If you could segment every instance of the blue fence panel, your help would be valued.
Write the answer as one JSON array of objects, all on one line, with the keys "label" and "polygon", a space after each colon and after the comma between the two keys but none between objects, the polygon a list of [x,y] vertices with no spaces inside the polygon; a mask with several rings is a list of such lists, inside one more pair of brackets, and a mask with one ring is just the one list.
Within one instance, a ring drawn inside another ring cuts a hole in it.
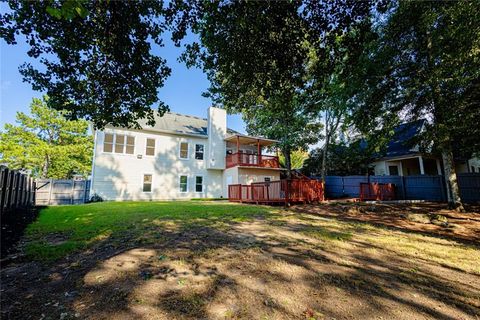
[{"label": "blue fence panel", "polygon": [[[343,177],[341,176],[326,176],[325,185],[325,189],[326,197],[331,198],[336,198],[341,197],[344,195],[343,186]],[[318,176],[317,179],[321,179]]]},{"label": "blue fence panel", "polygon": [[462,201],[467,202],[480,202],[480,173],[462,173],[457,175],[457,179],[461,195]]},{"label": "blue fence panel", "polygon": [[406,195],[406,199],[413,200],[422,200],[441,201],[445,201],[445,195],[443,181],[443,176],[437,176],[419,175],[417,176],[405,176],[404,178]]},{"label": "blue fence panel", "polygon": [[[343,176],[327,176],[325,185],[326,195],[327,198],[349,197],[359,197],[359,193],[360,183],[374,182],[381,183],[391,183],[395,185],[396,193],[396,199],[416,200],[437,201],[447,201],[445,182],[443,176],[418,175],[416,176]],[[463,201],[469,203],[480,202],[480,173],[462,173],[457,175],[460,192]],[[319,179],[319,177],[313,177]]]},{"label": "blue fence panel", "polygon": [[367,181],[367,177],[365,176],[345,176],[344,178],[343,176],[344,186],[344,194],[349,197],[359,197],[360,195],[360,183],[366,183]]}]

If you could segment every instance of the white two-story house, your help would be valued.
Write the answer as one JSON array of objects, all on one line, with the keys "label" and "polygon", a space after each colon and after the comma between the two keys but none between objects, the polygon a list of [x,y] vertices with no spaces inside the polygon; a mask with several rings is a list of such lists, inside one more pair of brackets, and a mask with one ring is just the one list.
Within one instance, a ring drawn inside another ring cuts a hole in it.
[{"label": "white two-story house", "polygon": [[107,127],[102,131],[94,131],[95,143],[92,170],[91,195],[97,194],[105,200],[148,200],[228,197],[228,185],[279,180],[281,170],[277,156],[262,154],[262,149],[273,145],[275,141],[258,137],[243,135],[227,128],[226,112],[222,109],[209,107],[207,119],[167,112],[163,117],[157,117],[155,126],[148,126],[140,121],[141,130],[111,127]]}]

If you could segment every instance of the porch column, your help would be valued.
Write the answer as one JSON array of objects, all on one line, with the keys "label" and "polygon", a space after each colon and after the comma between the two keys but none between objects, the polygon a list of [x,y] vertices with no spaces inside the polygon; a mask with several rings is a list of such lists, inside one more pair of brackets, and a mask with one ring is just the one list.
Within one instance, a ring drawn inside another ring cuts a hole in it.
[{"label": "porch column", "polygon": [[242,160],[244,160],[239,157],[241,157],[239,148],[240,146],[239,137],[237,134],[236,138],[237,142],[237,146],[236,161],[237,165],[240,165]]},{"label": "porch column", "polygon": [[262,160],[261,159],[261,150],[260,141],[261,140],[257,139],[257,155],[258,163],[256,164],[260,164]]},{"label": "porch column", "polygon": [[438,159],[436,159],[436,161],[437,171],[438,175],[442,175],[440,160]]},{"label": "porch column", "polygon": [[422,156],[419,156],[418,159],[419,159],[420,173],[422,175],[424,175],[425,174],[424,169],[424,165]]}]

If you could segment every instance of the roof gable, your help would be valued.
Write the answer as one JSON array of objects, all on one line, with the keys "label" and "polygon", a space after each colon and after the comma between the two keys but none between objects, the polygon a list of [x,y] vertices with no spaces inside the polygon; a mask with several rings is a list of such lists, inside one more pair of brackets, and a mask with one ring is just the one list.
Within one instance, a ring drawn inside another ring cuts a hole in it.
[{"label": "roof gable", "polygon": [[415,143],[414,139],[423,129],[426,119],[421,119],[415,121],[402,124],[394,128],[394,132],[393,136],[387,146],[386,157],[396,157],[416,153],[419,151],[415,149],[416,141]]}]

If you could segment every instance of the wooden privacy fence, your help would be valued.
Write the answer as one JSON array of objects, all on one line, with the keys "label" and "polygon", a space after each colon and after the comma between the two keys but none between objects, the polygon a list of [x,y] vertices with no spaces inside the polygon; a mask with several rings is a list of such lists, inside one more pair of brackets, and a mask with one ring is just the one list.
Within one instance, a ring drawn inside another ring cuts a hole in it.
[{"label": "wooden privacy fence", "polygon": [[293,180],[281,180],[277,181],[253,183],[249,185],[233,184],[228,186],[228,195],[229,201],[238,202],[265,203],[286,203],[305,202],[324,201],[324,188],[322,182],[314,180],[295,179]]},{"label": "wooden privacy fence", "polygon": [[44,179],[40,179],[36,181],[37,188],[35,205],[55,205],[78,204],[87,202],[90,189],[90,180],[66,180]]},{"label": "wooden privacy fence", "polygon": [[16,170],[11,170],[4,166],[0,166],[0,213],[3,214],[3,213],[14,209],[23,208],[33,205],[35,197],[35,183],[32,178],[28,176],[28,175]]}]

